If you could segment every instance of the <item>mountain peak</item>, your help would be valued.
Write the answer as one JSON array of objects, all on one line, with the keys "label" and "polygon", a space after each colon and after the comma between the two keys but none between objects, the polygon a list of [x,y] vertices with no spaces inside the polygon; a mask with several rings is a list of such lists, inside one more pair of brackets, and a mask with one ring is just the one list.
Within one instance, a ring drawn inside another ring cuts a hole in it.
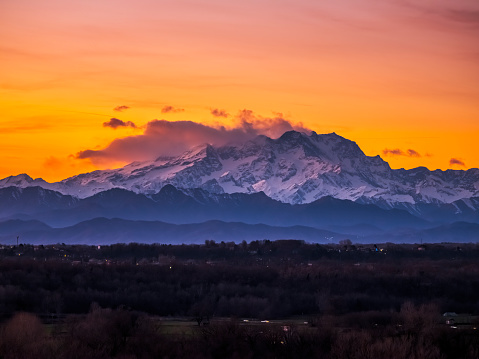
[{"label": "mountain peak", "polygon": [[28,175],[29,174],[24,173],[14,176],[9,176],[8,179],[13,182],[14,181],[24,181],[29,183],[33,182],[33,178]]},{"label": "mountain peak", "polygon": [[309,136],[306,134],[298,131],[292,130],[283,133],[283,135],[278,138],[278,141],[297,141],[300,139],[308,138]]},{"label": "mountain peak", "polygon": [[[261,192],[278,201],[295,204],[313,202],[325,196],[367,203],[376,203],[387,208],[413,205],[419,203],[447,203],[479,196],[479,170],[457,171],[430,171],[425,168],[410,170],[393,170],[379,156],[371,157],[364,154],[357,144],[335,133],[322,134],[288,131],[276,139],[261,135],[242,143],[218,147],[205,143],[190,149],[179,156],[159,159],[147,162],[136,162],[116,170],[101,170],[79,175],[57,183],[47,183],[40,179],[33,179],[24,174],[13,176],[0,180],[0,188],[9,186],[24,187],[38,186],[82,198],[116,187],[144,194],[153,195],[169,184],[182,189],[200,188],[209,193],[244,193],[249,194]],[[166,187],[160,195],[175,194],[173,190]]]},{"label": "mountain peak", "polygon": [[15,176],[10,176],[0,180],[0,187],[12,186],[23,187],[27,187],[32,185],[39,185],[46,184],[46,183],[43,179],[39,178],[35,179],[31,178],[28,174],[23,173]]},{"label": "mountain peak", "polygon": [[212,145],[207,143],[203,143],[203,144],[196,146],[189,150],[183,153],[179,158],[180,160],[189,161],[195,161],[206,157],[213,156],[217,156],[216,151],[216,150]]}]

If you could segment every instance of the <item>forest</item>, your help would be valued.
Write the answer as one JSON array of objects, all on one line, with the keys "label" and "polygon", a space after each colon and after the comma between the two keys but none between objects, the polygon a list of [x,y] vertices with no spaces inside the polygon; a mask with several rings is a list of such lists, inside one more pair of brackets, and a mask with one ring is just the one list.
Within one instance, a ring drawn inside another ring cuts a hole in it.
[{"label": "forest", "polygon": [[337,244],[318,245],[293,240],[265,241],[239,243],[206,241],[203,245],[121,244],[105,246],[76,246],[61,244],[45,246],[21,245],[0,247],[0,357],[5,358],[229,358],[295,358],[300,357],[343,358],[477,358],[479,354],[479,335],[476,329],[479,312],[479,245],[474,243],[454,244],[384,244],[354,245],[349,239]]}]

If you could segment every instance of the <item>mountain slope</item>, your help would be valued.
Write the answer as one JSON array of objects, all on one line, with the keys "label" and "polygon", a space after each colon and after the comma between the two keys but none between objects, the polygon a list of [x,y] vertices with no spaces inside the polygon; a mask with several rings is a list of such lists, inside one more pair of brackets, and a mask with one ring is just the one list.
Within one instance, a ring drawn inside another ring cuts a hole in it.
[{"label": "mountain slope", "polygon": [[[279,239],[301,239],[309,242],[326,243],[330,241],[336,242],[347,237],[333,232],[301,226],[283,227],[270,226],[262,224],[253,225],[236,222],[209,221],[201,223],[177,225],[158,221],[134,221],[119,219],[96,218],[92,220],[79,223],[73,226],[62,228],[52,228],[21,231],[17,234],[21,237],[21,243],[38,244],[64,243],[71,244],[99,244],[128,243],[132,242],[141,243],[203,243],[207,240],[240,242],[244,240],[248,241],[268,239],[272,240]],[[16,236],[2,235],[0,232],[0,243],[15,244]]]},{"label": "mountain slope", "polygon": [[[360,204],[350,201],[326,197],[308,204],[291,205],[274,200],[262,193],[244,194],[240,193],[228,194],[212,194],[202,189],[191,189],[185,193],[168,184],[160,191],[150,197],[121,189],[111,189],[84,199],[77,199],[37,187],[31,187],[27,189],[18,189],[12,188],[0,189],[0,198],[7,197],[12,191],[18,195],[5,204],[0,201],[0,210],[4,218],[17,219],[36,219],[55,227],[71,226],[79,222],[101,217],[134,220],[162,221],[180,224],[216,220],[254,224],[261,223],[276,226],[289,226],[300,225],[318,228],[335,225],[340,226],[366,224],[383,229],[402,227],[423,228],[430,224],[402,210],[386,210],[370,204]],[[53,203],[35,201],[31,199],[52,198]]]},{"label": "mountain slope", "polygon": [[46,231],[51,229],[51,227],[42,222],[35,220],[30,220],[26,221],[16,219],[18,220],[9,220],[0,222],[0,236],[8,236],[12,238],[16,238],[16,236],[20,233],[34,231]]},{"label": "mountain slope", "polygon": [[29,214],[44,212],[54,210],[64,210],[75,207],[79,203],[79,199],[68,195],[64,195],[60,193],[37,186],[33,187],[20,187],[11,186],[4,188],[0,188],[0,216],[6,217],[16,213]]},{"label": "mountain slope", "polygon": [[[96,171],[75,176],[56,183],[47,183],[40,179],[32,179],[25,175],[10,177],[0,181],[0,188],[14,184],[18,187],[40,186],[79,198],[86,198],[100,192],[114,188],[126,189],[140,194],[155,195],[167,184],[183,189],[201,188],[210,193],[244,193],[248,194],[262,192],[273,199],[286,203],[295,204],[310,203],[327,196],[391,208],[405,209],[412,213],[421,215],[419,204],[452,204],[479,196],[479,168],[465,171],[433,171],[423,168],[393,170],[379,156],[367,157],[355,143],[333,133],[321,135],[314,133],[309,135],[290,130],[277,139],[260,136],[243,144],[218,147],[202,145],[174,158],[161,157],[153,161],[136,162],[119,169]],[[477,202],[465,204],[477,213],[479,206]],[[461,206],[457,206],[457,211],[462,211]]]},{"label": "mountain slope", "polygon": [[341,232],[324,230],[305,226],[272,226],[261,224],[248,224],[236,222],[211,221],[178,225],[157,221],[136,221],[119,219],[96,218],[63,228],[51,228],[40,222],[34,222],[16,221],[16,223],[0,223],[0,243],[9,244],[15,244],[18,235],[21,243],[36,244],[53,244],[57,243],[78,244],[106,244],[135,242],[140,243],[203,243],[207,240],[221,241],[238,243],[242,241],[289,239],[298,239],[313,243],[337,243],[343,239],[350,239],[355,243],[383,243],[387,242],[406,243],[475,242],[479,241],[479,224],[459,222],[427,229],[407,229],[391,232],[374,230],[364,234],[340,234]]}]

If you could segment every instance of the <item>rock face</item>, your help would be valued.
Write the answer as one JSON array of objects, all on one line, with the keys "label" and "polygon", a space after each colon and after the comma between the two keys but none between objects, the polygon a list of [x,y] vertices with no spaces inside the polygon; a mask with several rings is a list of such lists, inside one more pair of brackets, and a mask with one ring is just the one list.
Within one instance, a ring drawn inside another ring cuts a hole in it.
[{"label": "rock face", "polygon": [[424,168],[394,170],[378,156],[374,157],[366,156],[355,143],[334,133],[318,135],[314,132],[310,135],[290,130],[277,139],[260,136],[243,144],[215,147],[207,144],[196,147],[178,157],[160,157],[153,161],[132,163],[120,169],[96,171],[75,176],[56,183],[48,183],[40,179],[32,179],[26,175],[19,175],[0,180],[0,188],[12,186],[23,188],[37,186],[80,198],[86,198],[103,191],[114,188],[120,188],[151,196],[168,184],[184,190],[200,188],[211,194],[232,193],[250,193],[263,192],[271,198],[285,203],[296,204],[310,203],[327,196],[349,200],[364,204],[375,204],[383,208],[397,208],[406,209],[412,213],[425,210],[423,205],[450,205],[459,211],[468,210],[477,211],[479,207],[479,168],[465,171],[430,171]]}]

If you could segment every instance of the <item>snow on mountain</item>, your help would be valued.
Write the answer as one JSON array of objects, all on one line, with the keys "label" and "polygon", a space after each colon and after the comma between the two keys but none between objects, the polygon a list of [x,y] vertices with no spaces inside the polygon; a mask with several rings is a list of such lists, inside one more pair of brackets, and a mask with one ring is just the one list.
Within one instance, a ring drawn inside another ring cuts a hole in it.
[{"label": "snow on mountain", "polygon": [[37,186],[47,188],[50,184],[40,178],[34,179],[26,174],[20,174],[15,176],[10,176],[0,180],[0,188],[3,188],[11,186],[22,188]]},{"label": "snow on mountain", "polygon": [[289,130],[276,140],[262,135],[240,145],[231,145],[216,147],[206,144],[194,148],[177,157],[161,157],[151,161],[132,163],[120,169],[96,171],[75,176],[56,183],[48,183],[40,179],[32,179],[25,174],[0,180],[0,187],[15,186],[21,187],[38,186],[82,198],[113,188],[121,188],[131,190],[137,193],[154,194],[167,184],[186,189],[201,188],[212,193],[250,193],[263,192],[271,198],[292,204],[309,203],[326,196],[379,205],[386,208],[397,207],[410,209],[419,203],[450,203],[479,196],[479,168],[466,171],[433,171],[423,168],[393,170],[379,156],[371,157],[364,154],[357,144],[334,133],[318,135],[314,132],[310,135]]}]

